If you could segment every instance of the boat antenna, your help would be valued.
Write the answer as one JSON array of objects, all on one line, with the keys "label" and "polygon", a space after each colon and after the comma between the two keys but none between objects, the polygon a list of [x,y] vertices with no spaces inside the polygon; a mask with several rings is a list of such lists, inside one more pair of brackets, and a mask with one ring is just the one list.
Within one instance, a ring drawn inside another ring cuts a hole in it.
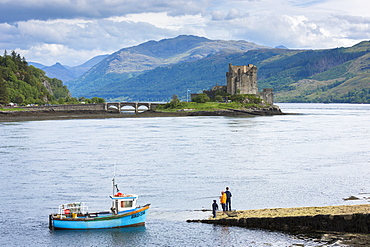
[{"label": "boat antenna", "polygon": [[119,190],[118,186],[115,182],[116,170],[116,163],[114,166],[114,175],[112,180],[113,184],[113,195],[115,195],[115,191],[119,192]]}]

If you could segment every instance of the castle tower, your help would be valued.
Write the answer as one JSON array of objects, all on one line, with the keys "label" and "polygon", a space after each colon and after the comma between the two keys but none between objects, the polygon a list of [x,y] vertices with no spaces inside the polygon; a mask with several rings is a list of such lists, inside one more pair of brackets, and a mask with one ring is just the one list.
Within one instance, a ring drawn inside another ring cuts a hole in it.
[{"label": "castle tower", "polygon": [[232,94],[230,95],[239,94],[257,94],[258,92],[257,81],[257,67],[251,64],[240,66],[234,66],[231,64],[229,64],[229,72],[226,73],[227,83],[227,93]]}]

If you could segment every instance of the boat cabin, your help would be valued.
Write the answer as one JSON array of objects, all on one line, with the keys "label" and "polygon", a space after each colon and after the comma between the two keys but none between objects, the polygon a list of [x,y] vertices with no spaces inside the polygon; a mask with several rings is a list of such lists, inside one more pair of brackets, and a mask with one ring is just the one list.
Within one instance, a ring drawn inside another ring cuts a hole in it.
[{"label": "boat cabin", "polygon": [[136,208],[136,204],[138,197],[138,195],[132,194],[124,194],[119,192],[112,196],[111,195],[112,203],[112,207],[111,209],[113,213],[117,214],[120,212],[129,210],[133,210]]}]

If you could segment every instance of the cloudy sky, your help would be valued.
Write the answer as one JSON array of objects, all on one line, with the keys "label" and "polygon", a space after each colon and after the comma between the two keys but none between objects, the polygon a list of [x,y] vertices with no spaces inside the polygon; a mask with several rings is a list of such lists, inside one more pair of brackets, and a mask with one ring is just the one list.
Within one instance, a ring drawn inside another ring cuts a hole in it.
[{"label": "cloudy sky", "polygon": [[0,52],[15,50],[30,61],[51,65],[57,62],[71,66],[78,65],[97,55],[112,53],[122,48],[140,44],[149,40],[157,40],[175,37],[182,34],[202,36],[211,39],[236,40],[244,40],[272,47],[283,45],[290,48],[323,48],[348,47],[364,40],[370,40],[370,0],[365,0],[0,0]]}]

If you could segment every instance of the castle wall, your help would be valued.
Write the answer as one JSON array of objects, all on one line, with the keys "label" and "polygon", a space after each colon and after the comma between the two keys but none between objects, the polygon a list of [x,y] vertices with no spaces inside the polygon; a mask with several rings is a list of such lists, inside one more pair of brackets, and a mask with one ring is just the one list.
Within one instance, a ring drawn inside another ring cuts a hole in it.
[{"label": "castle wall", "polygon": [[263,92],[259,92],[258,94],[262,100],[263,100],[268,104],[273,104],[274,100],[273,95],[273,89],[271,88],[267,88],[269,89],[263,89]]},{"label": "castle wall", "polygon": [[257,94],[258,92],[257,79],[257,67],[251,64],[240,66],[234,66],[231,64],[229,64],[229,72],[226,73],[227,81],[227,93],[232,94],[230,95],[239,94]]}]

